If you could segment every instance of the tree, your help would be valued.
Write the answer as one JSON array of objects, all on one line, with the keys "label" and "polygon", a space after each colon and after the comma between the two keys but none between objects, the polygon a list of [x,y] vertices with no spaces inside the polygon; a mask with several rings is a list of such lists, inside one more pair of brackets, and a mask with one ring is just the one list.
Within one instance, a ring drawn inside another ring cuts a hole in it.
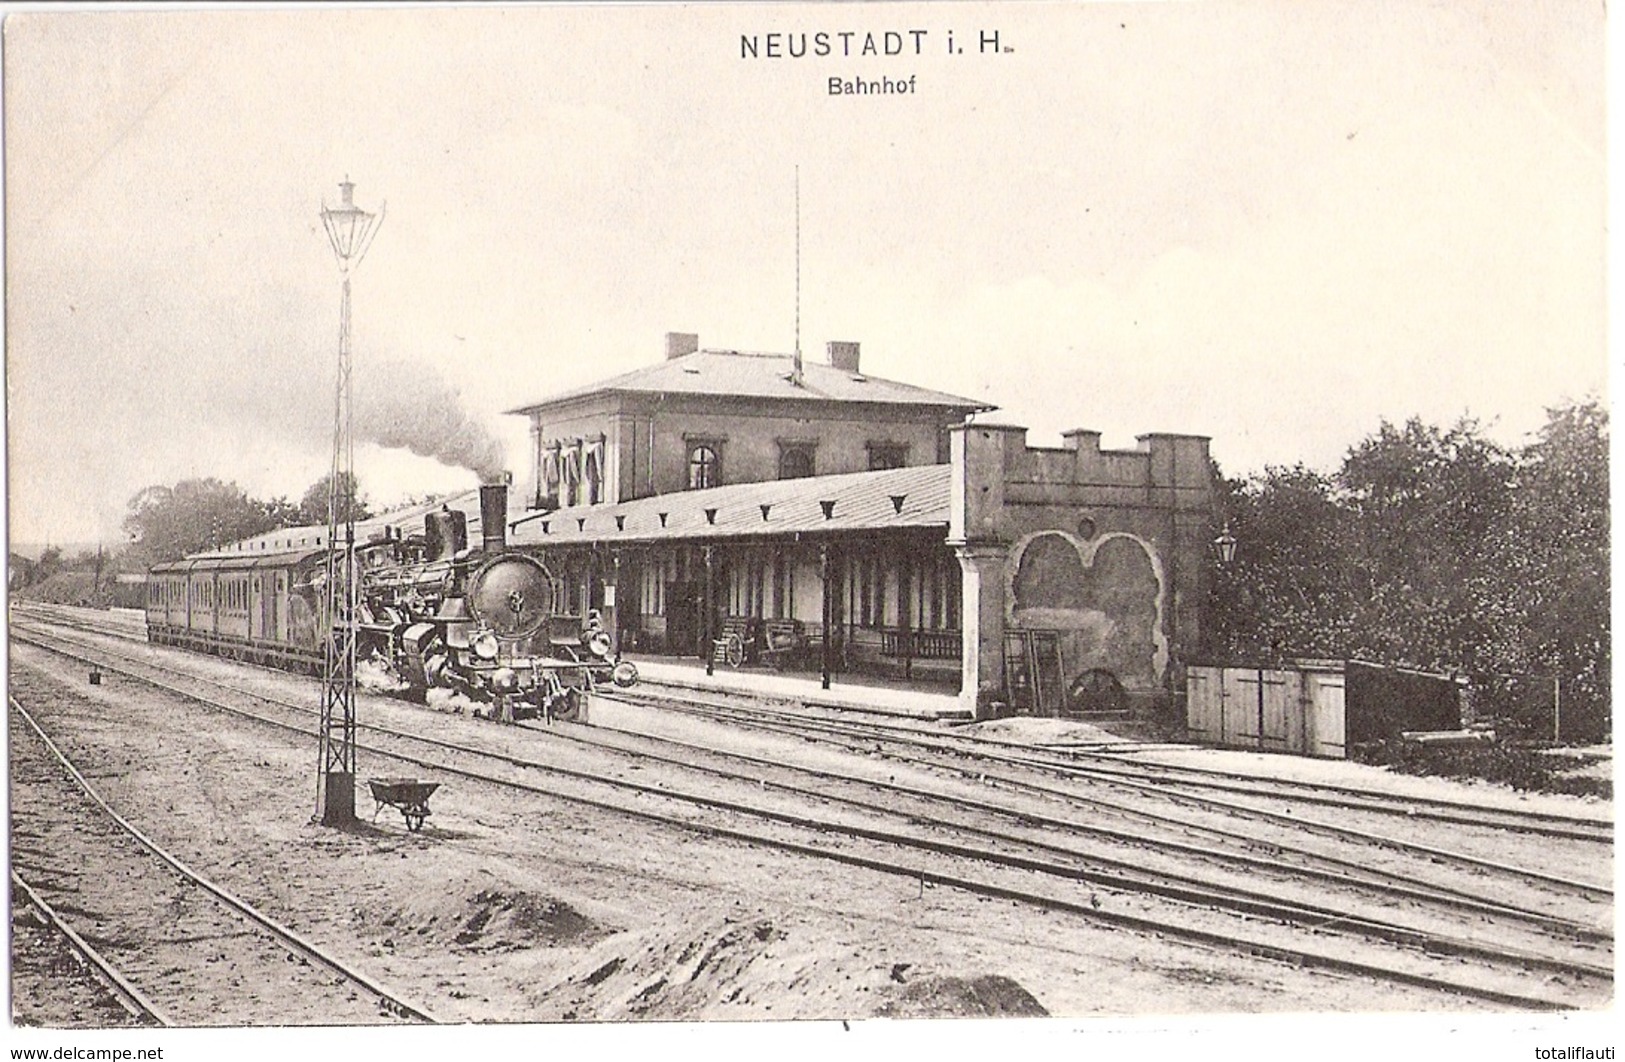
[{"label": "tree", "polygon": [[1491,605],[1519,635],[1506,652],[1505,669],[1550,674],[1560,683],[1565,712],[1576,726],[1564,732],[1600,737],[1609,733],[1611,712],[1609,444],[1607,411],[1594,399],[1549,409],[1547,423],[1521,454],[1515,501],[1495,559],[1502,576]]},{"label": "tree", "polygon": [[1282,654],[1334,656],[1344,651],[1355,586],[1348,564],[1350,520],[1337,502],[1331,479],[1300,465],[1268,468],[1244,481],[1222,481],[1222,508],[1227,526],[1241,545],[1234,562],[1219,570],[1214,584],[1209,651],[1226,658],[1262,661]]},{"label": "tree", "polygon": [[301,507],[291,502],[285,495],[273,499],[257,502],[270,529],[278,529],[299,526],[303,523],[303,513]]},{"label": "tree", "polygon": [[1499,633],[1479,604],[1498,575],[1495,569],[1496,544],[1511,512],[1515,463],[1510,452],[1482,436],[1476,422],[1465,419],[1444,431],[1413,418],[1400,428],[1383,421],[1377,433],[1351,449],[1336,477],[1353,527],[1353,554],[1347,559],[1368,581],[1350,625],[1354,639],[1348,650],[1383,660],[1443,669],[1493,667],[1496,654],[1489,649]]},{"label": "tree", "polygon": [[[306,525],[326,525],[329,521],[330,497],[332,478],[330,473],[316,481],[303,495],[299,508],[299,523]],[[348,518],[363,521],[371,516],[365,498],[361,495],[358,481],[352,472],[340,473],[340,490],[337,519],[344,522]]]},{"label": "tree", "polygon": [[36,580],[42,580],[61,570],[63,566],[63,552],[60,547],[52,546],[47,546],[42,551],[34,566],[34,576]]},{"label": "tree", "polygon": [[13,591],[30,585],[38,579],[35,561],[16,553],[8,553],[8,588]]},{"label": "tree", "polygon": [[1301,468],[1271,468],[1242,481],[1219,478],[1220,514],[1239,543],[1235,562],[1217,572],[1207,610],[1206,649],[1218,658],[1248,663],[1284,656],[1356,657],[1467,673],[1483,689],[1541,688],[1547,700],[1522,705],[1550,728],[1552,679],[1562,686],[1566,736],[1606,735],[1609,729],[1610,616],[1607,412],[1594,399],[1553,409],[1533,443],[1513,451],[1484,438],[1477,424],[1465,419],[1446,431],[1412,419],[1402,426],[1383,422],[1376,433],[1351,448],[1334,477]]},{"label": "tree", "polygon": [[248,497],[239,486],[212,478],[184,480],[172,486],[149,486],[132,497],[123,527],[148,564],[177,559],[188,554],[216,548],[273,529],[261,505]]}]

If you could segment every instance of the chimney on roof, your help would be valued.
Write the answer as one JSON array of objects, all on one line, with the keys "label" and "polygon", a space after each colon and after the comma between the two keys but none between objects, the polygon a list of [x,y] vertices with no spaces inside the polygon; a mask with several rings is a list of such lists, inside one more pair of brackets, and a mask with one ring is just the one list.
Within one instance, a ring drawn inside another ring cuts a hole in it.
[{"label": "chimney on roof", "polygon": [[669,332],[665,334],[666,352],[666,359],[671,360],[697,352],[699,348],[699,339],[698,334]]},{"label": "chimney on roof", "polygon": [[841,372],[859,373],[860,343],[851,341],[828,341],[827,346],[828,360],[830,365]]}]

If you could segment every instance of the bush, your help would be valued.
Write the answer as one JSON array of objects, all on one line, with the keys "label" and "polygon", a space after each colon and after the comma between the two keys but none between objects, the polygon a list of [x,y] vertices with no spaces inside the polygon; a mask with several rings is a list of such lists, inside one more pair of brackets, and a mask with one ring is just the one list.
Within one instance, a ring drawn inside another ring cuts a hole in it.
[{"label": "bush", "polygon": [[1612,788],[1610,780],[1567,774],[1571,764],[1540,750],[1493,743],[1464,747],[1428,746],[1400,740],[1392,740],[1356,749],[1356,758],[1363,762],[1388,766],[1401,773],[1457,779],[1479,779],[1509,786],[1515,790],[1582,796],[1596,796],[1611,800]]}]

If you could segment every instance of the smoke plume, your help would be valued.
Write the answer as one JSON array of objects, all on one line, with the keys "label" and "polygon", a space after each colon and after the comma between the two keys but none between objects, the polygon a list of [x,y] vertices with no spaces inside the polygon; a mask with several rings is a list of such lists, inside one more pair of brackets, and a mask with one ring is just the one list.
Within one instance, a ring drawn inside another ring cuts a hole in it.
[{"label": "smoke plume", "polygon": [[365,380],[358,375],[354,383],[353,427],[357,438],[383,446],[405,449],[454,467],[466,468],[476,473],[484,483],[499,480],[503,474],[506,459],[501,443],[465,409],[460,393],[433,370],[418,363],[387,361],[369,366]]}]

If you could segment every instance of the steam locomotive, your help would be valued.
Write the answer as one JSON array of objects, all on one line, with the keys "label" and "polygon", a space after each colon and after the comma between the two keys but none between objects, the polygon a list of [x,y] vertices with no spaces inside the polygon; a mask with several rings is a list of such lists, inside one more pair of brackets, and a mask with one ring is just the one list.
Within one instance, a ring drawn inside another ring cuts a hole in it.
[{"label": "steam locomotive", "polygon": [[[357,667],[383,673],[392,685],[422,702],[434,688],[453,691],[490,707],[490,714],[503,719],[575,716],[584,691],[606,682],[628,687],[638,681],[635,666],[619,657],[612,637],[594,612],[560,632],[553,611],[553,579],[537,558],[505,549],[506,485],[493,484],[480,487],[483,541],[479,549],[468,548],[466,515],[446,508],[427,514],[423,533],[399,537],[386,528],[384,538],[356,544],[347,564],[333,565],[338,578],[357,578]],[[308,549],[189,559],[153,566],[148,577],[147,619],[149,641],[315,674],[323,671],[324,640],[334,628],[327,620],[328,549]]]}]

